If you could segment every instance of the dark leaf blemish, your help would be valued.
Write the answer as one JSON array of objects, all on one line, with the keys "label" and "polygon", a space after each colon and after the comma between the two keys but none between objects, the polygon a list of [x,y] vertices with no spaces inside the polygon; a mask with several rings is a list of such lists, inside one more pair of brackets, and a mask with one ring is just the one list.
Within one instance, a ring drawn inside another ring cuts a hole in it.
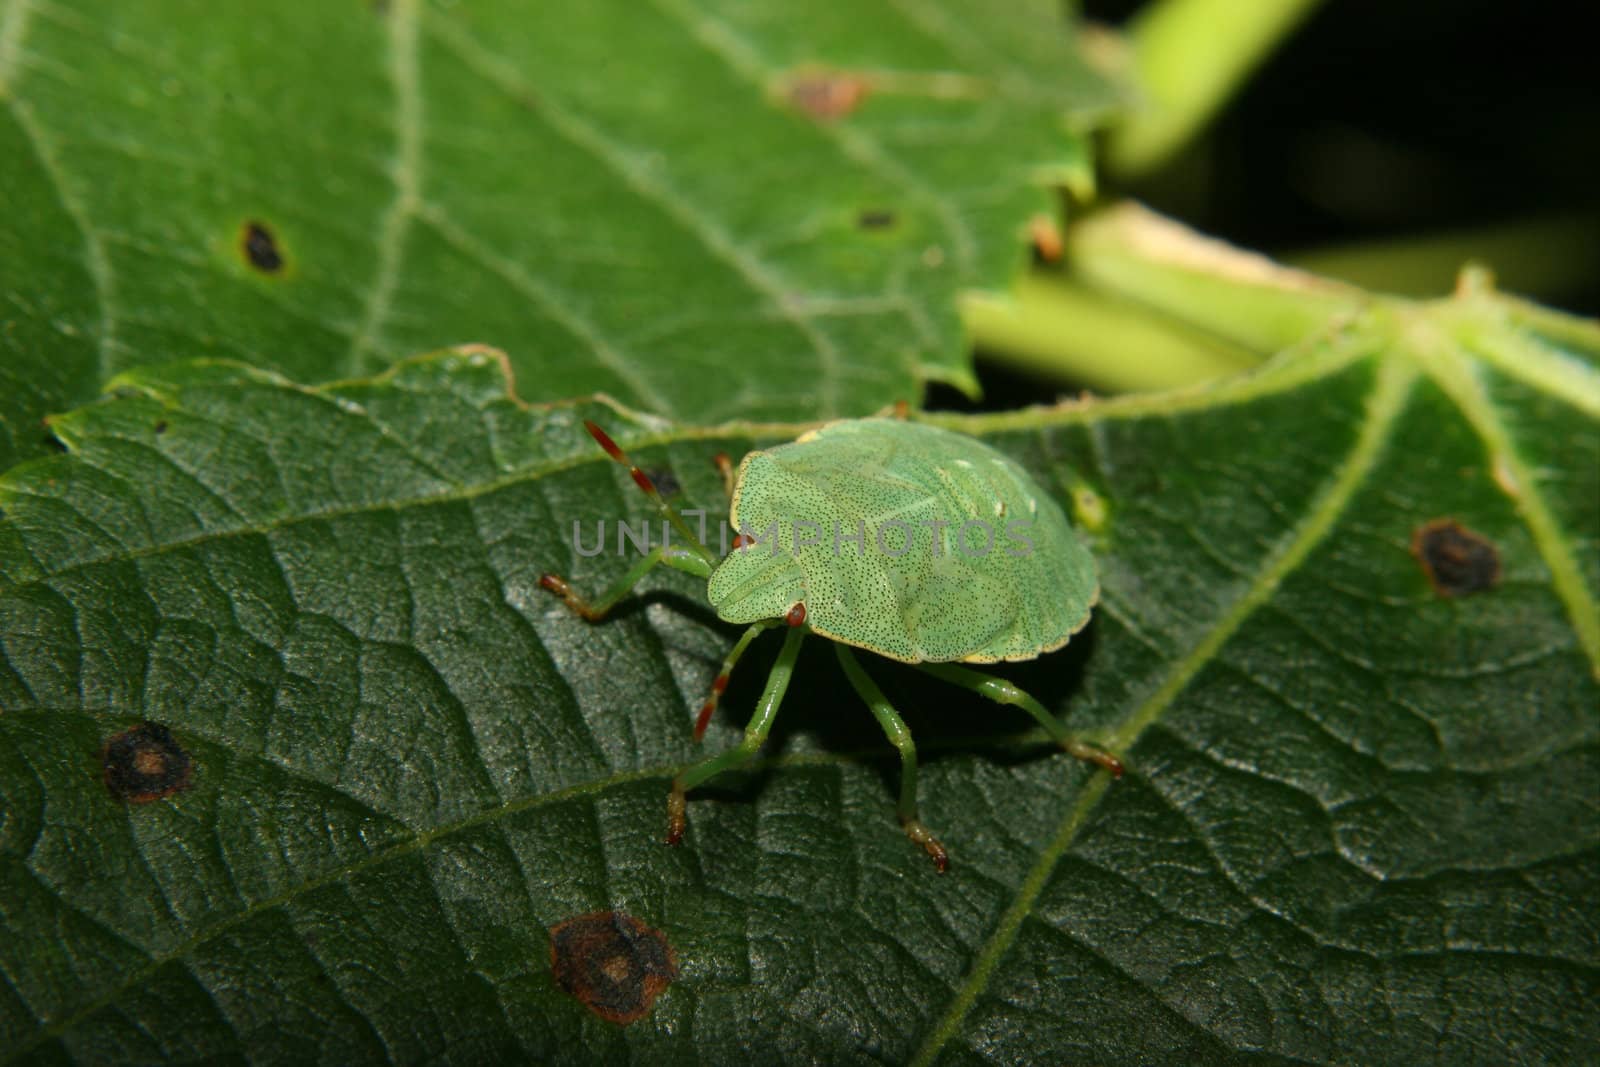
[{"label": "dark leaf blemish", "polygon": [[895,223],[896,217],[893,211],[886,209],[867,209],[860,213],[857,220],[859,228],[865,230],[880,230],[892,227]]},{"label": "dark leaf blemish", "polygon": [[188,788],[190,783],[191,759],[166,726],[146,721],[106,741],[102,754],[105,784],[114,797],[132,804],[147,803]]},{"label": "dark leaf blemish", "polygon": [[1437,519],[1418,527],[1412,537],[1411,550],[1438,595],[1448,597],[1469,595],[1492,588],[1499,581],[1500,563],[1497,549],[1487,538],[1462,526],[1453,519]]},{"label": "dark leaf blemish", "polygon": [[600,1017],[623,1026],[644,1017],[655,999],[678,974],[674,954],[664,935],[625,913],[604,911],[585,914],[564,921],[550,930],[552,973],[558,984]]},{"label": "dark leaf blemish", "polygon": [[657,491],[663,496],[672,496],[681,491],[681,484],[672,471],[668,468],[646,470],[646,474],[656,487]]},{"label": "dark leaf blemish", "polygon": [[246,223],[241,233],[241,247],[248,262],[257,269],[267,274],[276,274],[283,269],[284,259],[272,231],[263,223],[253,220]]},{"label": "dark leaf blemish", "polygon": [[154,433],[158,435],[164,434],[168,428],[168,424],[166,420],[159,420],[154,427]]}]

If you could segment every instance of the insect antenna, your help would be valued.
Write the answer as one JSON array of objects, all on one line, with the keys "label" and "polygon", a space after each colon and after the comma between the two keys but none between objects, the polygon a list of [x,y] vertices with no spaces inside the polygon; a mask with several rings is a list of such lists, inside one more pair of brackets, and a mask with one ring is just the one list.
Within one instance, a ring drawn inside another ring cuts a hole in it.
[{"label": "insect antenna", "polygon": [[635,483],[653,502],[661,513],[686,540],[699,556],[714,568],[720,560],[699,539],[681,516],[661,495],[651,478],[626,455],[605,430],[592,421],[584,420],[585,428],[611,459],[628,469]]}]

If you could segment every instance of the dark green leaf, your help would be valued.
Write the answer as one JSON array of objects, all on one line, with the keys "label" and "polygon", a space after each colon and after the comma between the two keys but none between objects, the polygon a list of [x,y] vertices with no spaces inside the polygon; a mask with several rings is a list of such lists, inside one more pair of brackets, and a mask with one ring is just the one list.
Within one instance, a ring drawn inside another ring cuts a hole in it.
[{"label": "dark green leaf", "polygon": [[[1083,732],[1125,753],[1131,773],[1113,784],[1042,744],[1025,719],[871,657],[868,666],[909,718],[924,756],[923,815],[953,853],[942,877],[895,825],[892,751],[814,641],[763,764],[691,795],[686,846],[663,847],[666,782],[694,753],[691,717],[731,640],[685,575],[663,572],[603,625],[583,624],[537,586],[546,569],[595,591],[630,561],[574,555],[571,524],[649,517],[649,506],[577,425],[597,417],[651,470],[672,472],[682,501],[720,507],[711,455],[789,436],[801,427],[669,425],[597,402],[521,407],[490,353],[457,351],[410,362],[384,378],[308,390],[243,366],[203,364],[127,374],[112,397],[55,422],[70,454],[25,464],[0,481],[0,1035],[9,1054],[44,1059],[602,1060],[862,1062],[1575,1062],[1600,1039],[1596,937],[1600,491],[1596,330],[1477,292],[1437,306],[1384,304],[1246,376],[1200,390],[947,421],[1007,449],[1063,495],[1096,493],[1106,514],[1092,537],[1106,592],[1090,628],[1060,653],[1005,670]],[[623,1029],[592,1015],[551,977],[548,928],[597,910],[624,912],[669,940],[679,973],[645,1018]],[[139,806],[110,795],[100,768],[105,741],[146,719],[165,725],[193,760],[189,788]],[[1471,595],[1440,596],[1412,551],[1417,530],[1447,518],[1483,541],[1499,559],[1498,580]],[[733,743],[773,649],[748,656],[706,741],[712,751]]]}]

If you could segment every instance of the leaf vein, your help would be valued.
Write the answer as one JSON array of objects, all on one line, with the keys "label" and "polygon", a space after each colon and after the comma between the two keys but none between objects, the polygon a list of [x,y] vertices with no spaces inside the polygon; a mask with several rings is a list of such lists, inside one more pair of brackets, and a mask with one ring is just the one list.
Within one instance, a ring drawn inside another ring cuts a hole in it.
[{"label": "leaf vein", "polygon": [[[957,263],[963,274],[974,271],[977,255],[977,240],[966,220],[912,172],[886,152],[879,141],[852,127],[828,123],[816,123],[813,128],[834,143],[846,157],[904,190],[913,201],[926,205],[937,218],[952,242]],[[696,40],[758,91],[765,92],[769,81],[778,72],[755,47],[705,12],[693,9],[681,0],[651,0],[653,7],[681,23]]]},{"label": "leaf vein", "polygon": [[436,204],[425,201],[418,207],[418,217],[450,246],[495,274],[518,292],[527,297],[552,320],[585,344],[596,361],[614,373],[633,395],[630,399],[650,405],[661,414],[672,415],[673,408],[655,386],[640,373],[645,361],[632,359],[603,334],[597,323],[579,310],[579,302],[536,278],[477,239]]},{"label": "leaf vein", "polygon": [[[1275,553],[1268,555],[1254,580],[1209,631],[1175,667],[1160,688],[1104,740],[1112,750],[1128,751],[1143,733],[1158,720],[1175,698],[1326,535],[1381,454],[1410,394],[1417,373],[1405,360],[1379,360],[1377,381],[1368,399],[1366,416],[1354,446],[1301,521],[1288,531]],[[1110,780],[1103,771],[1091,778],[1061,822],[1058,831],[1024,881],[944,1013],[914,1057],[913,1064],[930,1064],[960,1027],[1029,916],[1057,864],[1107,790]]]},{"label": "leaf vein", "polygon": [[388,16],[388,71],[394,94],[395,112],[394,124],[397,140],[395,156],[389,167],[395,193],[380,223],[376,272],[363,315],[343,360],[352,376],[360,370],[365,350],[376,347],[375,338],[382,327],[399,280],[403,260],[406,232],[422,201],[423,139],[424,116],[418,48],[418,0],[396,0]]},{"label": "leaf vein", "polygon": [[1594,676],[1600,679],[1600,602],[1584,582],[1568,536],[1556,519],[1544,497],[1535,473],[1522,456],[1472,364],[1452,351],[1419,344],[1417,358],[1436,383],[1454,401],[1482,443],[1494,469],[1508,476],[1495,479],[1512,501],[1551,573],[1552,585],[1566,609],[1579,644],[1588,659]]},{"label": "leaf vein", "polygon": [[9,92],[0,79],[0,96],[5,99],[19,127],[28,139],[62,209],[78,230],[84,243],[85,266],[93,285],[100,312],[97,334],[97,379],[102,381],[109,376],[117,315],[114,305],[114,279],[111,264],[104,243],[91,223],[84,203],[72,189],[71,183],[50,139],[29,104]]},{"label": "leaf vein", "polygon": [[[613,140],[592,123],[547,95],[541,95],[537,114],[557,135],[579,148],[693,235],[710,253],[734,270],[753,290],[767,298],[803,336],[815,354],[825,398],[822,408],[826,414],[838,411],[842,356],[830,336],[818,328],[813,320],[796,309],[785,282],[768,264],[750,252],[708,213],[666,181],[651,174],[649,166],[631,157],[631,148]],[[429,18],[428,29],[470,69],[514,100],[526,100],[535,93],[511,65],[445,18]]]}]

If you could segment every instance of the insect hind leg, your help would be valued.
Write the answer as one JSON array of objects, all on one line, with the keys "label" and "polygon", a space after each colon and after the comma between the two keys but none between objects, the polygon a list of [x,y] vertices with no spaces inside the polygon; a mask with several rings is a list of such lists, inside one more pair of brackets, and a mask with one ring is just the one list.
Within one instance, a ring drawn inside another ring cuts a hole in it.
[{"label": "insect hind leg", "polygon": [[1077,758],[1093,764],[1120,778],[1125,769],[1121,760],[1109,751],[1074,736],[1032,696],[1007,681],[952,663],[922,663],[915,665],[919,670],[960,686],[1001,704],[1018,706],[1029,713],[1065,751]]},{"label": "insect hind leg", "polygon": [[846,645],[836,642],[834,648],[847,677],[858,694],[871,710],[890,741],[898,751],[901,761],[901,789],[897,813],[908,837],[925,850],[941,873],[948,869],[948,855],[944,847],[920,821],[917,809],[917,756],[911,734],[904,722]]}]

